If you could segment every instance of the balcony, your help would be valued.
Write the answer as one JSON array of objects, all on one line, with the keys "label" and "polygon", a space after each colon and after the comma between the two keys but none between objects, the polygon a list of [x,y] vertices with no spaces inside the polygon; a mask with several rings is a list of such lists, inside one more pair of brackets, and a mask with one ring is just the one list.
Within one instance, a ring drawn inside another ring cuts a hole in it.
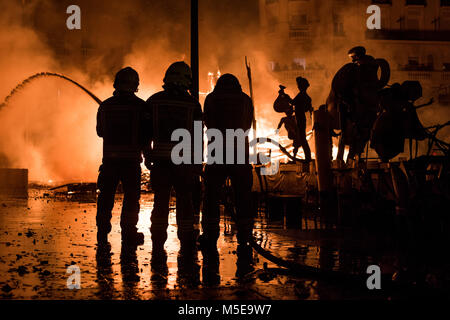
[{"label": "balcony", "polygon": [[295,41],[310,40],[312,37],[312,32],[307,29],[290,29],[289,32],[289,40]]},{"label": "balcony", "polygon": [[426,64],[428,65],[416,63],[409,63],[411,64],[402,65],[398,65],[398,70],[401,71],[434,71],[433,65],[431,64]]},{"label": "balcony", "polygon": [[378,29],[372,30],[366,30],[366,39],[371,40],[386,40],[421,41],[443,41],[450,42],[450,31],[418,30],[400,30]]},{"label": "balcony", "polygon": [[424,80],[431,80],[432,78],[432,72],[420,71],[410,71],[407,73],[408,79],[409,80],[419,80],[417,81]]},{"label": "balcony", "polygon": [[387,4],[392,5],[392,0],[372,0],[372,4],[378,4],[376,5],[383,4]]},{"label": "balcony", "polygon": [[426,6],[427,4],[426,0],[406,0],[405,3],[405,5],[417,5]]},{"label": "balcony", "polygon": [[295,79],[300,76],[306,78],[311,81],[312,80],[324,80],[327,75],[325,69],[294,69],[284,69],[276,71],[273,71],[273,75],[281,82],[287,84],[295,82]]},{"label": "balcony", "polygon": [[390,83],[398,82],[402,82],[406,80],[411,80],[424,81],[432,84],[438,86],[444,83],[450,83],[450,72],[433,70],[428,71],[414,70],[392,70],[391,78]]},{"label": "balcony", "polygon": [[445,105],[450,105],[450,86],[447,87],[443,87],[441,86],[438,91],[438,100],[440,104]]}]

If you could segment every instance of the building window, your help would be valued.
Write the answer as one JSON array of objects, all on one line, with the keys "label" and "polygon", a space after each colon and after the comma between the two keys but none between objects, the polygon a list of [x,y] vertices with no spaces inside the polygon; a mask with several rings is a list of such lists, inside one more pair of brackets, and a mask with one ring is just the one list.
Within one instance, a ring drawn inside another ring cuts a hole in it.
[{"label": "building window", "polygon": [[278,23],[277,11],[275,10],[271,10],[271,8],[267,7],[265,11],[266,11],[267,27],[267,31],[270,32],[275,32],[277,23]]},{"label": "building window", "polygon": [[419,64],[419,58],[417,57],[408,57],[408,65],[411,66],[418,66]]},{"label": "building window", "polygon": [[334,35],[337,36],[345,36],[344,27],[342,22],[334,22]]},{"label": "building window", "polygon": [[385,7],[382,8],[381,17],[381,28],[384,29],[390,29],[391,26],[390,12],[389,8]]},{"label": "building window", "polygon": [[440,15],[438,23],[439,25],[439,29],[442,30],[450,30],[450,8],[444,8],[440,10]]},{"label": "building window", "polygon": [[408,57],[408,63],[405,65],[399,65],[399,69],[405,71],[433,71],[434,69],[433,55],[430,55],[426,57],[426,63],[420,63],[419,58],[420,57]]},{"label": "building window", "polygon": [[295,15],[291,15],[289,19],[289,24],[291,28],[302,28],[306,27],[308,23],[307,20],[307,15],[305,14],[297,14]]},{"label": "building window", "polygon": [[416,8],[412,9],[408,9],[406,19],[406,25],[407,29],[412,30],[420,30],[420,22],[422,18],[422,12]]},{"label": "building window", "polygon": [[442,7],[446,6],[450,6],[450,0],[441,0],[440,5]]},{"label": "building window", "polygon": [[293,60],[291,69],[294,70],[305,70],[306,68],[306,59],[304,58],[294,58]]},{"label": "building window", "polygon": [[450,70],[450,62],[448,63],[443,63],[443,71],[449,72]]},{"label": "building window", "polygon": [[277,20],[275,19],[269,19],[268,22],[267,27],[267,31],[270,32],[275,32],[276,28],[276,26]]},{"label": "building window", "polygon": [[343,20],[340,15],[336,14],[333,14],[333,23],[334,35],[337,36],[345,36]]},{"label": "building window", "polygon": [[428,55],[427,58],[427,66],[430,70],[434,70],[434,59],[432,55]]},{"label": "building window", "polygon": [[267,66],[268,66],[268,70],[272,72],[274,71],[276,63],[275,61],[268,61]]}]

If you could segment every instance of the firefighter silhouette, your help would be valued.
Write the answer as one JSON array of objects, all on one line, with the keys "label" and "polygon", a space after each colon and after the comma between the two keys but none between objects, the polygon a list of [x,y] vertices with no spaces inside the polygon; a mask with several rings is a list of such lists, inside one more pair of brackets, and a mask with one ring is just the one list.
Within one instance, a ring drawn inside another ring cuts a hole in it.
[{"label": "firefighter silhouette", "polygon": [[196,164],[183,164],[177,165],[172,162],[171,155],[172,148],[179,142],[171,141],[171,136],[174,130],[183,128],[189,131],[194,138],[194,121],[202,121],[202,112],[200,104],[188,91],[192,85],[192,75],[190,67],[182,61],[171,64],[165,74],[163,86],[164,90],[156,93],[147,100],[147,110],[152,116],[152,148],[145,153],[145,163],[151,172],[150,179],[152,188],[154,192],[154,207],[151,217],[151,232],[154,251],[160,252],[164,251],[164,244],[167,239],[167,233],[169,210],[169,203],[172,187],[176,192],[176,206],[177,234],[181,244],[181,251],[188,253],[194,248],[196,237],[194,226],[194,211],[192,199],[192,191],[195,185],[194,180],[198,169]]},{"label": "firefighter silhouette", "polygon": [[[202,225],[203,233],[199,240],[201,249],[215,251],[219,233],[220,212],[219,207],[220,192],[227,179],[230,178],[234,194],[236,209],[237,238],[239,246],[247,246],[253,227],[253,216],[250,204],[251,189],[253,181],[252,168],[249,162],[249,148],[248,137],[245,141],[245,160],[243,164],[237,163],[237,147],[233,140],[232,144],[227,143],[223,148],[223,157],[227,160],[227,154],[233,149],[234,160],[233,164],[207,164],[205,170],[205,195],[204,210],[202,218]],[[225,137],[227,129],[248,131],[251,127],[254,109],[250,97],[242,91],[239,81],[233,74],[224,74],[218,80],[213,92],[206,97],[204,109],[205,126],[209,129],[218,129]]]},{"label": "firefighter silhouette", "polygon": [[97,186],[100,191],[98,198],[96,219],[98,231],[97,236],[99,242],[107,241],[107,234],[111,231],[111,214],[114,204],[115,195],[118,184],[122,183],[124,195],[120,223],[122,231],[122,241],[143,244],[144,237],[142,233],[138,233],[136,225],[138,221],[139,205],[141,186],[141,172],[142,152],[149,138],[144,129],[146,118],[144,114],[145,102],[135,95],[139,84],[139,77],[136,71],[127,66],[116,74],[114,85],[115,91],[111,97],[100,104],[97,115],[97,135],[103,138],[103,159],[99,171]]}]

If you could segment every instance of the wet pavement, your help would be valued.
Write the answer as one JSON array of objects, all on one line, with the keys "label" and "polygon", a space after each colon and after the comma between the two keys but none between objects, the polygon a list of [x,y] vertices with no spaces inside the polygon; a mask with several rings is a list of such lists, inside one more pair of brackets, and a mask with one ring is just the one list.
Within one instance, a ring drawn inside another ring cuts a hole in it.
[{"label": "wet pavement", "polygon": [[[7,299],[217,299],[287,300],[308,299],[357,299],[390,298],[388,294],[368,290],[364,282],[355,286],[348,286],[344,283],[332,283],[289,273],[259,255],[254,251],[250,254],[237,251],[236,233],[233,223],[228,219],[221,219],[221,236],[218,243],[219,256],[203,256],[200,251],[193,255],[179,255],[180,245],[176,235],[175,211],[171,210],[169,219],[168,238],[165,244],[165,253],[153,253],[149,228],[153,194],[142,195],[138,226],[145,236],[145,244],[135,247],[122,246],[119,222],[121,205],[120,196],[113,211],[112,226],[108,245],[97,246],[95,221],[96,203],[84,203],[44,196],[42,190],[30,190],[28,200],[0,199],[0,299]],[[363,274],[368,265],[375,263],[383,264],[384,273],[395,273],[396,254],[373,257],[365,252],[358,252],[357,248],[370,248],[371,242],[363,243],[337,235],[335,230],[319,230],[314,228],[314,219],[302,220],[303,227],[308,223],[308,231],[289,228],[281,221],[268,222],[260,215],[255,227],[255,235],[262,247],[279,257],[305,265],[358,274]],[[70,274],[66,271],[71,264],[80,267],[81,289],[71,289],[66,286]]]}]

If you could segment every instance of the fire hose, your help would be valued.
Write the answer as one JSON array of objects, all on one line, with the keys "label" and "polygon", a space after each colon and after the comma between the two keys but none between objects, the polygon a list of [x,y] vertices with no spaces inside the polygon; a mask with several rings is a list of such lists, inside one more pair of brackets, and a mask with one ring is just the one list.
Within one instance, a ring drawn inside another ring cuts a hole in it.
[{"label": "fire hose", "polygon": [[[269,261],[282,268],[283,269],[278,269],[270,268],[271,271],[275,271],[279,273],[286,273],[293,274],[304,277],[308,277],[335,282],[344,282],[347,284],[361,285],[365,281],[362,277],[338,271],[330,270],[326,270],[302,264],[284,259],[276,256],[268,250],[263,248],[258,242],[258,239],[252,235],[249,240],[249,245],[260,255]],[[231,219],[237,224],[236,209],[234,203],[229,197],[226,197],[225,207],[227,212],[229,212]]]},{"label": "fire hose", "polygon": [[[252,236],[249,241],[250,246],[260,255],[269,261],[280,267],[286,268],[278,271],[283,273],[285,271],[299,275],[308,277],[324,279],[332,281],[345,281],[346,283],[353,282],[356,284],[364,283],[362,278],[356,275],[347,274],[339,271],[327,270],[301,264],[278,257],[273,254],[269,251],[265,249],[258,243],[258,239]],[[263,143],[268,142],[278,147],[280,151],[293,160],[295,159],[286,149],[275,140],[265,137],[258,137],[254,143]],[[225,206],[230,215],[231,219],[236,223],[237,221],[235,204],[227,196]],[[256,170],[262,192],[267,195],[267,191],[263,186],[261,174]]]},{"label": "fire hose", "polygon": [[55,77],[63,79],[70,82],[78,87],[91,97],[91,98],[99,104],[102,102],[101,100],[90,91],[86,88],[77,82],[61,74],[49,72],[42,72],[33,75],[27,78],[17,85],[10,93],[5,99],[1,105],[0,103],[0,110],[4,107],[6,106],[9,101],[16,93],[22,89],[28,84],[36,79],[43,77]]}]

